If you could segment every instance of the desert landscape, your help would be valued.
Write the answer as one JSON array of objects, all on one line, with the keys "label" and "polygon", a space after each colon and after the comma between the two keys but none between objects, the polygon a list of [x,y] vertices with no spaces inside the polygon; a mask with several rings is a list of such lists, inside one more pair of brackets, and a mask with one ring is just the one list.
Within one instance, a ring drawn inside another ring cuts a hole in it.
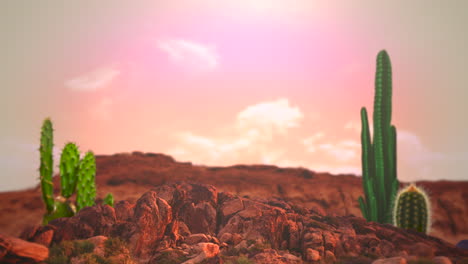
[{"label": "desert landscape", "polygon": [[[255,263],[332,263],[347,256],[357,256],[368,252],[367,258],[344,263],[370,263],[371,258],[398,256],[405,250],[407,255],[431,258],[438,256],[448,257],[456,264],[463,256],[468,257],[468,251],[455,248],[456,243],[468,237],[468,225],[465,219],[468,214],[468,182],[439,181],[435,182],[416,182],[430,194],[433,220],[429,236],[375,223],[368,223],[362,218],[357,199],[362,193],[361,178],[354,175],[332,175],[325,173],[318,173],[302,168],[285,168],[261,165],[239,165],[227,167],[215,167],[199,166],[186,162],[179,162],[164,154],[133,152],[106,156],[100,155],[96,156],[97,205],[67,220],[58,219],[46,226],[41,227],[42,217],[45,211],[41,196],[40,187],[22,191],[0,193],[0,233],[48,245],[54,242],[71,239],[84,239],[97,236],[119,236],[136,245],[138,241],[147,241],[131,251],[143,263],[157,263],[158,253],[170,248],[175,249],[192,240],[191,245],[210,243],[225,252],[230,248],[243,248],[241,242],[260,240],[275,252],[258,250],[250,259],[259,254]],[[146,222],[136,228],[127,226],[144,199],[151,199],[140,210],[151,212],[151,207],[156,205],[158,213],[167,215],[144,221],[153,221],[162,228],[156,228]],[[327,242],[309,242],[311,234],[320,230],[323,235],[328,234],[338,241],[349,229],[350,224],[354,229],[353,246],[341,248],[346,243],[334,242],[327,247]],[[116,200],[115,211],[105,213],[111,207],[99,205],[107,192],[112,192]],[[375,252],[371,253],[363,241],[369,242],[371,236],[374,240]],[[296,253],[296,258],[283,254],[278,256],[279,250],[289,250]],[[216,258],[204,263],[225,263],[216,253]],[[93,231],[76,224],[81,221],[92,227]],[[184,199],[174,193],[176,189],[186,194]],[[59,186],[60,177],[55,176],[55,186]],[[420,248],[412,249],[417,242]],[[324,250],[314,250],[322,246]],[[239,218],[236,223],[234,215]]]}]

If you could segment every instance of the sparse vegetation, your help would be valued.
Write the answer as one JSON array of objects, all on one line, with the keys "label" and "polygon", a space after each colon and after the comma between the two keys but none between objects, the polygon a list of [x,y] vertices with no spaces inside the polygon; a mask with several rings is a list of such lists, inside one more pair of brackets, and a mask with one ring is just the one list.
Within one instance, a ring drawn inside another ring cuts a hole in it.
[{"label": "sparse vegetation", "polygon": [[156,263],[161,264],[177,264],[182,263],[188,259],[181,250],[166,250],[168,251],[161,252],[154,260]]},{"label": "sparse vegetation", "polygon": [[94,244],[88,241],[62,241],[61,243],[53,245],[50,249],[49,257],[46,261],[47,264],[67,264],[72,262],[72,259],[77,258],[81,263],[94,264],[130,264],[134,263],[130,257],[129,252],[124,241],[119,238],[108,238],[104,244],[104,256],[94,254]]}]

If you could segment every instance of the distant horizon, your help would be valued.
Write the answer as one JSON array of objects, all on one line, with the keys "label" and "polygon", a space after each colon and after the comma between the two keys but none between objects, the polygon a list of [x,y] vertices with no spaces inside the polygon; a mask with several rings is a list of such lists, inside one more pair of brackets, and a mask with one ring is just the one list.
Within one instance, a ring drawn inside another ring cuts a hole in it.
[{"label": "distant horizon", "polygon": [[[107,157],[115,155],[133,155],[134,152],[145,154],[151,154],[162,155],[167,156],[173,158],[175,163],[189,163],[193,166],[199,167],[214,168],[226,168],[240,166],[257,166],[274,167],[284,169],[304,169],[310,171],[314,173],[323,174],[328,174],[333,177],[346,176],[352,176],[360,178],[363,176],[361,174],[345,173],[332,173],[325,171],[317,171],[313,169],[300,166],[296,167],[291,167],[279,166],[272,164],[264,164],[260,163],[256,164],[255,163],[249,164],[235,164],[222,166],[199,164],[197,164],[190,161],[182,161],[178,160],[172,156],[164,153],[150,152],[145,152],[134,150],[135,151],[122,152],[111,154],[98,154],[94,153],[96,158],[103,157]],[[446,181],[451,182],[468,182],[468,179],[455,180],[447,179],[431,179],[427,180],[421,179],[423,180],[410,181],[406,181],[398,180],[402,184],[408,184],[422,182],[442,182]],[[22,188],[9,190],[0,190],[0,193],[21,191],[28,190],[40,187],[40,182],[38,178],[37,183],[28,187],[27,186]],[[59,172],[58,170],[53,173],[53,177],[59,176]]]},{"label": "distant horizon", "polygon": [[52,0],[38,2],[6,1],[0,3],[0,30],[2,37],[0,72],[2,129],[0,133],[0,191],[21,189],[38,183],[40,128],[44,119],[49,116],[53,121],[56,158],[67,141],[76,142],[81,150],[110,155],[132,149],[148,152],[166,153],[178,160],[217,166],[232,164],[271,164],[281,167],[300,167],[332,173],[361,175],[360,108],[365,106],[372,121],[376,57],[379,51],[386,50],[390,57],[393,74],[393,104],[392,121],[397,131],[397,173],[400,181],[437,180],[466,181],[468,168],[468,125],[463,121],[466,110],[466,69],[468,38],[466,33],[468,1],[443,2],[432,0],[378,2],[369,0],[357,0],[352,2],[295,0],[244,0],[118,1],[83,1],[68,3]]}]

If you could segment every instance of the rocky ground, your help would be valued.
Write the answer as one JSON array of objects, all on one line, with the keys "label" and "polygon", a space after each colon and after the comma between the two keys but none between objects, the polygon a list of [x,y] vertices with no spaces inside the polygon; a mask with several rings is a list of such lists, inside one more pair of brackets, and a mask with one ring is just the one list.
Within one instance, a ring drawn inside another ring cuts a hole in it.
[{"label": "rocky ground", "polygon": [[[371,263],[375,261],[399,261],[394,264],[418,259],[443,260],[447,263],[460,263],[463,259],[468,260],[468,252],[440,239],[416,232],[409,232],[392,226],[366,222],[363,218],[352,216],[325,216],[313,210],[291,204],[280,199],[251,199],[224,192],[219,192],[211,185],[184,183],[161,185],[145,193],[134,203],[123,201],[118,202],[114,208],[106,205],[98,205],[86,208],[73,217],[57,219],[44,226],[38,226],[27,229],[21,235],[22,239],[49,247],[53,244],[71,240],[88,240],[95,244],[97,252],[107,238],[120,238],[127,246],[127,254],[122,254],[113,261],[131,261],[135,263],[228,263],[237,263],[240,256],[250,263]],[[77,263],[81,255],[74,257]],[[105,251],[101,249],[103,257]]]},{"label": "rocky ground", "polygon": [[[468,213],[468,182],[418,182],[429,192],[433,206],[433,225],[429,236],[403,231],[392,226],[366,222],[362,219],[357,202],[357,197],[362,194],[360,177],[349,175],[331,175],[298,168],[282,168],[259,165],[254,166],[208,167],[173,161],[171,157],[159,154],[137,152],[132,154],[118,154],[110,156],[97,156],[97,173],[98,197],[103,198],[107,192],[112,192],[119,203],[113,208],[98,206],[86,209],[74,218],[57,220],[45,227],[39,227],[44,211],[39,188],[16,192],[0,193],[0,233],[3,237],[0,241],[0,249],[13,248],[10,235],[46,245],[68,239],[90,239],[95,242],[97,253],[102,252],[102,242],[107,238],[121,238],[128,246],[128,254],[137,262],[163,263],[160,258],[180,258],[195,264],[199,260],[211,263],[269,263],[333,263],[333,258],[352,264],[352,259],[361,258],[354,263],[370,263],[377,257],[386,258],[395,257],[391,263],[402,263],[416,257],[429,259],[439,256],[437,264],[445,257],[458,264],[466,252],[453,247],[455,243],[468,237],[468,223],[464,221]],[[173,185],[178,181],[210,184],[206,185],[182,183]],[[147,228],[145,223],[151,223],[152,228]],[[56,177],[55,186],[59,185]]]}]

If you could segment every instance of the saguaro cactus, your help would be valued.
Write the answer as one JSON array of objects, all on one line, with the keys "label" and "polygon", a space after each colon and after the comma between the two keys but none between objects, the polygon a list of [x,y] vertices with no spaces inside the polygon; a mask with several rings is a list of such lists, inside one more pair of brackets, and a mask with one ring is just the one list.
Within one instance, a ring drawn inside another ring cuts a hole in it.
[{"label": "saguaro cactus", "polygon": [[362,132],[361,133],[362,155],[362,180],[365,198],[359,197],[359,202],[362,214],[369,221],[373,221],[383,223],[392,223],[392,210],[395,196],[399,185],[396,173],[396,130],[395,126],[391,125],[392,97],[392,76],[391,63],[388,55],[386,51],[382,49],[377,56],[377,64],[375,80],[375,91],[373,121],[373,141],[371,142],[366,108],[362,106],[361,111]]},{"label": "saguaro cactus", "polygon": [[414,230],[419,232],[428,233],[430,225],[430,203],[427,195],[424,191],[413,184],[412,184],[407,187],[403,189],[398,193],[395,201],[394,218],[394,225],[401,228]]}]

